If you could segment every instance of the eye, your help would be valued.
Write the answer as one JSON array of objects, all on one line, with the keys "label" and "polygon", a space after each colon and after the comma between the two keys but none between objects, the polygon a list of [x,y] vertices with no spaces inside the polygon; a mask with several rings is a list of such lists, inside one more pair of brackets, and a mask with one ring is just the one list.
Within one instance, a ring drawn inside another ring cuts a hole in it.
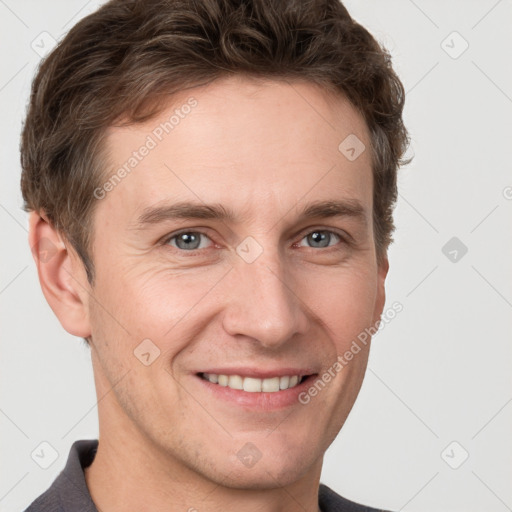
[{"label": "eye", "polygon": [[165,243],[170,245],[178,249],[188,251],[196,250],[206,248],[208,245],[202,242],[209,239],[204,233],[192,231],[186,231],[174,235],[168,238]]},{"label": "eye", "polygon": [[[311,244],[310,247],[317,248],[325,248],[334,245],[342,240],[341,236],[331,231],[325,230],[316,230],[311,232],[303,238],[299,244],[301,246],[303,246],[302,241],[306,240],[308,244]],[[333,241],[334,239],[334,243],[330,243]]]}]

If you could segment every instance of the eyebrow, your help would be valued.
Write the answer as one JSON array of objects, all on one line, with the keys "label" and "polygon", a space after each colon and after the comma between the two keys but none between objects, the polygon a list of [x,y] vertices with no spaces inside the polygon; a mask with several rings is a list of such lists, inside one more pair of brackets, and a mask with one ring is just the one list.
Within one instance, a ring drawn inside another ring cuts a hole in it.
[{"label": "eyebrow", "polygon": [[[233,223],[237,221],[238,217],[234,212],[220,203],[206,204],[191,202],[177,202],[179,203],[157,205],[145,208],[136,221],[136,228],[143,229],[149,225],[157,224],[178,219],[197,219],[226,221]],[[314,218],[348,217],[354,218],[366,226],[368,221],[365,209],[359,201],[351,198],[340,200],[317,201],[307,204],[299,213],[298,221]]]}]

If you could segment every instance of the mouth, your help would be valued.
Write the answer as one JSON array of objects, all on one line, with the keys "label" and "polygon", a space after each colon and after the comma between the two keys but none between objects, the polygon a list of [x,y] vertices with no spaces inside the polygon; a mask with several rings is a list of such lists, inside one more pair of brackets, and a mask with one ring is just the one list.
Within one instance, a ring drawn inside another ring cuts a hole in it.
[{"label": "mouth", "polygon": [[318,373],[295,369],[281,370],[277,372],[266,371],[262,372],[244,369],[225,371],[219,369],[215,371],[201,372],[195,374],[196,381],[204,391],[209,399],[217,400],[237,406],[241,406],[243,410],[268,413],[272,410],[278,410],[292,406],[304,407],[299,400],[299,395],[307,390],[313,384]]},{"label": "mouth", "polygon": [[200,378],[218,386],[227,387],[234,390],[241,390],[252,393],[274,393],[296,387],[309,377],[309,375],[287,375],[262,378],[253,377],[238,375],[231,375],[211,373],[202,373],[197,374]]}]

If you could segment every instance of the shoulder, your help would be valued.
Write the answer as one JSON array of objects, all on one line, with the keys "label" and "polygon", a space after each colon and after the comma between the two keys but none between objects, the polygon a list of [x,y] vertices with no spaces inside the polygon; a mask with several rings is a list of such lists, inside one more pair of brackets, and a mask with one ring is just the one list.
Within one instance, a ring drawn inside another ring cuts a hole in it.
[{"label": "shoulder", "polygon": [[351,501],[339,495],[324,484],[320,483],[319,492],[319,506],[322,512],[391,512],[381,509],[376,509]]},{"label": "shoulder", "polygon": [[57,492],[55,488],[53,483],[52,486],[48,489],[30,504],[29,507],[23,512],[64,512],[62,508],[58,492]]},{"label": "shoulder", "polygon": [[89,493],[86,484],[83,470],[91,463],[94,458],[98,444],[98,440],[82,440],[74,442],[71,447],[65,467],[46,491],[34,500],[24,512],[97,512]]}]

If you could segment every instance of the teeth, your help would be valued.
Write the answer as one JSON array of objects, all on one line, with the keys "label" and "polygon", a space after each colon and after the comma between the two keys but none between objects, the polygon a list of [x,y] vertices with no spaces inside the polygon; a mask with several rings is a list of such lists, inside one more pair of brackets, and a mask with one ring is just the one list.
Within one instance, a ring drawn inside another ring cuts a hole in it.
[{"label": "teeth", "polygon": [[274,378],[269,378],[262,380],[262,389],[260,389],[264,392],[275,392],[280,390],[280,380],[279,376]]},{"label": "teeth", "polygon": [[239,390],[243,389],[243,380],[240,376],[236,375],[231,375],[233,376],[229,376],[228,385],[230,388]]},{"label": "teeth", "polygon": [[261,392],[262,390],[262,380],[257,378],[245,377],[243,380],[243,387],[244,391],[249,392]]},{"label": "teeth", "polygon": [[281,376],[280,379],[279,386],[281,390],[286,389],[289,387],[290,377],[288,376]]},{"label": "teeth", "polygon": [[295,375],[291,376],[274,377],[263,379],[248,377],[243,377],[239,375],[222,375],[203,373],[202,377],[212,383],[238,390],[243,390],[247,392],[276,392],[294,387],[301,381],[300,376]]}]

